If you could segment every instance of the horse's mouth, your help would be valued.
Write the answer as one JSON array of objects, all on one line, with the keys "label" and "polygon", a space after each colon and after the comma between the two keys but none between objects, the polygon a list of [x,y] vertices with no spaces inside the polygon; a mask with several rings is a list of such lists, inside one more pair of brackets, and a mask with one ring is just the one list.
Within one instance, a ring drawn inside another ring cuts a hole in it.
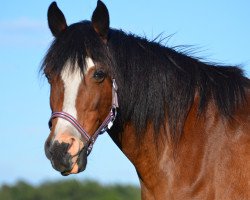
[{"label": "horse's mouth", "polygon": [[71,174],[77,174],[78,172],[78,167],[77,163],[75,163],[72,168],[71,170],[61,172],[62,177],[63,176],[67,176]]},{"label": "horse's mouth", "polygon": [[68,172],[64,171],[66,172],[61,172],[62,177],[63,176],[67,176],[70,175],[70,172]]},{"label": "horse's mouth", "polygon": [[79,153],[77,156],[76,162],[72,165],[72,168],[70,170],[61,172],[62,177],[63,176],[67,176],[71,174],[76,174],[81,172],[85,170],[86,169],[87,161],[87,148],[83,148]]}]

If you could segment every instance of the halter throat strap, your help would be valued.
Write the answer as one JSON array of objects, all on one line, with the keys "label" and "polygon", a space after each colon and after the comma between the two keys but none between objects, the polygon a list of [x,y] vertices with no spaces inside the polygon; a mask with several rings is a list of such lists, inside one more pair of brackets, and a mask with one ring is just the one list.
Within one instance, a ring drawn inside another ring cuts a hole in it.
[{"label": "halter throat strap", "polygon": [[52,120],[56,118],[61,118],[68,121],[69,122],[73,125],[82,136],[83,137],[85,141],[85,146],[86,144],[88,149],[87,151],[87,155],[89,155],[92,150],[94,144],[98,136],[106,131],[106,130],[111,129],[112,126],[117,114],[117,108],[119,107],[118,102],[117,92],[118,88],[115,79],[112,79],[112,105],[111,109],[109,113],[103,122],[91,137],[90,135],[73,116],[68,113],[62,111],[60,112],[53,112],[48,123],[51,124]]}]

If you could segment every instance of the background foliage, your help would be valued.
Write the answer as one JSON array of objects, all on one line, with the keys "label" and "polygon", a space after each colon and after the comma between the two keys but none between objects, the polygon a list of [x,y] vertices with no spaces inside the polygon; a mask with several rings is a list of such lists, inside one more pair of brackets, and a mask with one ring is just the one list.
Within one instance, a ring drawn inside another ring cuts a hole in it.
[{"label": "background foliage", "polygon": [[14,186],[6,185],[2,185],[0,188],[0,199],[3,200],[82,200],[140,200],[140,189],[137,187],[129,185],[102,185],[97,182],[93,181],[86,181],[82,182],[74,180],[68,180],[70,181],[47,182],[42,184],[38,186],[33,186],[23,181],[18,181]]}]

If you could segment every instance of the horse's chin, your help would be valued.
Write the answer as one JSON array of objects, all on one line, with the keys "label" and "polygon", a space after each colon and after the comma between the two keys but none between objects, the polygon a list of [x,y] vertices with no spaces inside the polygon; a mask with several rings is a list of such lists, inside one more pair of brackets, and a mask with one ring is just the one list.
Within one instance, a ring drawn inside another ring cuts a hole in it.
[{"label": "horse's chin", "polygon": [[67,176],[73,174],[77,174],[85,170],[86,166],[84,167],[79,167],[77,163],[76,163],[71,170],[72,171],[68,171],[62,172],[61,173],[62,176]]}]

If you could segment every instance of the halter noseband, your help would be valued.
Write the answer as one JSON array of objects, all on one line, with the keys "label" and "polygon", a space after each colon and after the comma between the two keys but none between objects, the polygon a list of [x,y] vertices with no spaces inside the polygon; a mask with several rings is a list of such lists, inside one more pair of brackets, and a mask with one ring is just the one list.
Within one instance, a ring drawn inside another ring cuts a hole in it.
[{"label": "halter noseband", "polygon": [[112,82],[112,106],[110,111],[108,115],[103,122],[95,132],[92,136],[90,136],[75,118],[71,115],[65,112],[53,112],[50,118],[49,123],[50,125],[52,121],[52,119],[57,118],[61,118],[66,120],[72,124],[81,134],[85,140],[86,140],[85,145],[88,145],[87,155],[89,155],[92,150],[94,144],[98,136],[106,131],[106,130],[111,128],[116,117],[117,113],[117,108],[119,107],[118,103],[117,90],[118,88],[115,79],[113,79]]}]

